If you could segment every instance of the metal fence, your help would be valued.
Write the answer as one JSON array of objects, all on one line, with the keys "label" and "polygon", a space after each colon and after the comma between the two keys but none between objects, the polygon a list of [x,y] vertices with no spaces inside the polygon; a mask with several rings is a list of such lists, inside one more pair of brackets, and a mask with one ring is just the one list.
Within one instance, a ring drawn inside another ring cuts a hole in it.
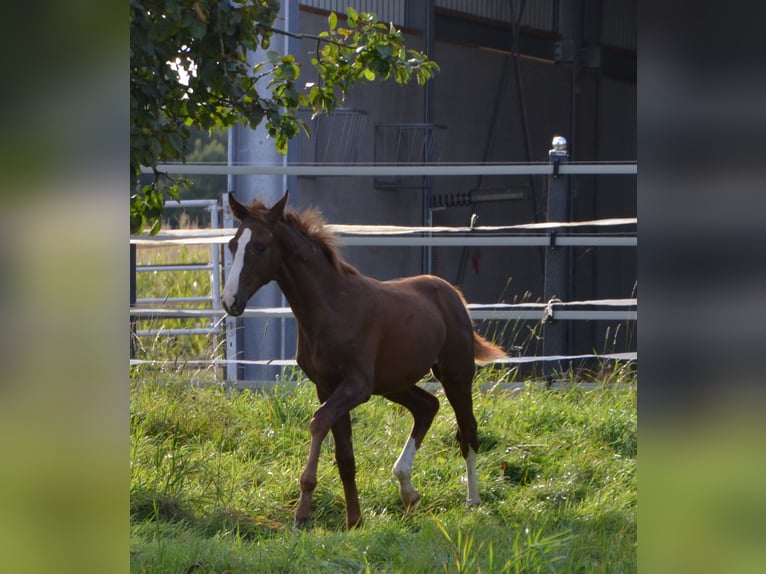
[{"label": "metal fence", "polygon": [[[136,265],[135,273],[176,273],[188,271],[208,271],[210,275],[211,290],[209,295],[192,297],[167,297],[159,298],[137,297],[135,301],[136,308],[131,311],[132,316],[139,318],[147,318],[141,315],[141,307],[151,307],[156,305],[171,306],[194,304],[204,304],[215,313],[221,314],[221,276],[220,253],[218,246],[210,245],[210,260],[203,264],[180,263],[161,265]],[[166,335],[170,336],[183,335],[219,335],[223,333],[223,328],[216,322],[212,322],[208,328],[186,328],[136,329],[136,336],[149,336]],[[166,209],[206,208],[210,215],[210,230],[221,230],[219,213],[220,209],[219,202],[213,198],[209,200],[191,200],[171,201],[165,204]]]},{"label": "metal fence", "polygon": [[[475,165],[436,164],[415,166],[348,165],[344,166],[216,166],[164,165],[159,168],[173,174],[284,174],[322,176],[349,175],[388,176],[462,175],[480,173],[545,174],[549,176],[548,211],[555,221],[497,228],[413,228],[370,226],[331,226],[338,235],[340,245],[438,246],[494,245],[499,246],[546,246],[544,303],[512,305],[468,305],[473,319],[522,320],[540,320],[544,326],[544,357],[516,357],[503,362],[543,361],[547,371],[567,360],[581,357],[566,357],[562,343],[565,322],[572,320],[607,320],[636,321],[638,300],[630,298],[613,300],[569,301],[563,296],[566,271],[564,260],[565,247],[634,247],[638,244],[635,232],[616,234],[585,234],[568,232],[578,227],[590,228],[611,225],[636,225],[635,218],[581,222],[567,222],[555,216],[569,200],[565,175],[586,174],[637,174],[636,163],[568,164],[564,142],[559,141],[550,152],[550,160],[547,164]],[[166,231],[154,237],[131,237],[132,244],[209,244],[217,260],[218,247],[227,242],[235,229],[216,228],[209,230]],[[211,294],[211,309],[175,309],[171,308],[131,309],[133,319],[191,318],[208,317],[218,326],[225,315],[219,304],[220,283],[216,283]],[[291,318],[292,314],[289,308],[246,309],[244,317]],[[216,360],[207,362],[229,366],[233,363],[250,364],[253,360]],[[269,361],[254,361],[261,364],[295,364],[282,358]],[[637,358],[636,353],[626,353],[612,358],[632,360]],[[214,277],[220,278],[219,263],[213,262]],[[227,333],[227,338],[237,336],[237,332]],[[523,229],[524,235],[513,234]],[[216,210],[210,201],[212,213]]]}]

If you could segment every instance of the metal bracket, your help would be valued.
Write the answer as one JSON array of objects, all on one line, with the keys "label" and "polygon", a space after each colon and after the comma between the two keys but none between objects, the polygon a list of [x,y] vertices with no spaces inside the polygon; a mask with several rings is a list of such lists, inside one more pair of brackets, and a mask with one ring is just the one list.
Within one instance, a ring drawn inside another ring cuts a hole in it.
[{"label": "metal bracket", "polygon": [[554,310],[553,305],[562,303],[560,299],[556,297],[552,297],[547,303],[545,309],[544,307],[543,314],[541,320],[541,324],[546,325],[551,324],[555,319],[554,314]]},{"label": "metal bracket", "polygon": [[556,157],[553,161],[553,178],[557,179],[559,176],[560,158]]},{"label": "metal bracket", "polygon": [[556,239],[557,239],[558,232],[559,231],[554,229],[550,231],[548,236],[549,240],[549,248],[551,249],[555,249],[558,247]]}]

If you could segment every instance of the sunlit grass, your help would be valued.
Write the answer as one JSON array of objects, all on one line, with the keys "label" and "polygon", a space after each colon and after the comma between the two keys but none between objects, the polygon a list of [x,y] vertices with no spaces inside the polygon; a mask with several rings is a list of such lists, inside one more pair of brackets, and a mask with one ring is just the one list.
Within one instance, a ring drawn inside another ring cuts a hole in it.
[{"label": "sunlit grass", "polygon": [[131,383],[131,493],[132,565],[135,572],[184,571],[198,562],[195,572],[438,572],[635,572],[636,431],[634,379],[616,377],[590,389],[547,390],[534,384],[517,391],[474,392],[480,444],[478,467],[483,504],[474,510],[465,507],[464,465],[455,441],[455,415],[440,392],[442,406],[415,461],[413,483],[423,496],[422,504],[412,513],[404,512],[391,468],[409,432],[412,417],[405,410],[377,397],[353,411],[358,483],[365,524],[360,531],[345,532],[343,491],[333,462],[331,437],[323,445],[312,532],[295,532],[292,515],[299,492],[298,481],[308,450],[308,422],[317,404],[313,385],[305,381],[277,386],[268,392],[229,391],[217,386],[196,387],[177,376],[164,375]]},{"label": "sunlit grass", "polygon": [[[636,568],[636,374],[634,365],[605,361],[595,370],[563,373],[562,379],[591,385],[549,389],[544,383],[527,381],[516,367],[494,366],[479,370],[474,387],[474,410],[479,426],[478,470],[483,505],[472,509],[465,506],[464,465],[455,440],[455,415],[439,390],[441,408],[416,458],[412,480],[424,498],[415,512],[404,512],[391,468],[413,424],[408,412],[377,396],[352,412],[358,483],[365,525],[361,530],[345,532],[343,489],[335,468],[331,437],[322,446],[312,532],[295,531],[292,516],[299,493],[298,481],[308,450],[310,416],[318,405],[313,385],[296,369],[288,369],[269,392],[238,391],[217,384],[216,370],[204,367],[182,368],[186,360],[222,357],[222,341],[210,336],[173,337],[158,335],[139,338],[136,358],[172,361],[164,367],[136,366],[131,371],[131,572],[426,572],[634,572]],[[139,297],[209,296],[211,274],[203,270],[139,275]],[[139,264],[200,263],[209,261],[209,246],[178,246],[138,250]],[[489,328],[519,351],[539,347],[538,327],[524,322],[498,322]],[[139,323],[142,330],[207,325],[177,320]],[[515,383],[516,390],[507,390],[496,383]]]}]

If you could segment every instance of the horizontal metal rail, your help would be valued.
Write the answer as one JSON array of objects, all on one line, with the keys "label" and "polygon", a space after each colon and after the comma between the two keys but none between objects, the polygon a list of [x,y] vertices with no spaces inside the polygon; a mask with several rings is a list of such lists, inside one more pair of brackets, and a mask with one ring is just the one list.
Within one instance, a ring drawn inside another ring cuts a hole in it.
[{"label": "horizontal metal rail", "polygon": [[175,264],[159,265],[137,266],[136,269],[137,272],[151,272],[155,271],[162,272],[171,271],[169,272],[184,271],[213,271],[215,268],[211,262],[206,264]]},{"label": "horizontal metal rail", "polygon": [[[147,365],[169,365],[194,367],[205,366],[219,366],[235,364],[242,365],[253,365],[285,367],[297,366],[296,359],[272,359],[254,360],[238,359],[234,360],[224,359],[184,360],[180,361],[131,359],[130,366]],[[555,361],[589,359],[617,360],[622,361],[636,361],[638,357],[636,352],[619,353],[566,355],[507,357],[489,362],[489,364],[521,364],[542,361]]]},{"label": "horizontal metal rail", "polygon": [[[637,321],[637,310],[579,310],[553,309],[473,309],[469,307],[469,313],[472,319],[479,320],[529,320],[540,321],[546,318],[552,320],[584,320],[607,321]],[[221,318],[225,316],[225,312],[213,309],[134,309],[129,310],[132,317],[142,320],[212,318]],[[292,311],[286,308],[247,308],[241,316],[247,318],[270,318],[287,319],[294,318]]]},{"label": "horizontal metal rail", "polygon": [[507,247],[550,246],[554,244],[560,246],[595,247],[635,247],[637,243],[637,237],[581,236],[557,236],[553,238],[549,235],[542,236],[529,236],[509,237],[491,236],[483,237],[479,236],[463,237],[400,237],[386,236],[380,237],[366,236],[338,236],[338,244],[342,246],[389,246],[396,247],[419,246],[446,247],[468,247],[472,246]]},{"label": "horizontal metal rail", "polygon": [[136,304],[163,304],[171,302],[176,303],[207,303],[211,302],[211,296],[199,296],[195,297],[176,297],[154,298],[140,298],[136,299]]},{"label": "horizontal metal rail", "polygon": [[[491,175],[552,175],[554,167],[550,162],[536,164],[452,164],[448,163],[430,164],[366,164],[362,163],[329,165],[325,164],[258,165],[188,164],[164,163],[157,166],[158,171],[180,175],[286,175],[314,177],[355,176],[468,176]],[[637,164],[632,162],[619,163],[564,163],[558,166],[558,173],[565,175],[637,175]],[[152,173],[152,169],[141,167],[142,173]]]},{"label": "horizontal metal rail", "polygon": [[150,336],[154,337],[158,336],[201,335],[207,335],[222,334],[222,328],[180,328],[178,329],[165,329],[143,330],[137,330],[136,333],[139,336]]},{"label": "horizontal metal rail", "polygon": [[218,200],[214,199],[185,199],[177,201],[168,201],[165,205],[166,208],[176,208],[181,209],[189,207],[204,207],[214,209],[218,209]]},{"label": "horizontal metal rail", "polygon": [[[364,246],[419,247],[425,246],[444,247],[482,246],[493,247],[563,246],[578,247],[637,247],[637,236],[606,236],[545,234],[543,235],[511,236],[491,235],[487,236],[476,235],[468,236],[434,236],[426,237],[391,235],[375,236],[353,235],[338,235],[337,241],[340,246]],[[159,244],[225,244],[230,240],[234,232],[229,233],[213,234],[191,233],[187,236],[180,234],[169,234],[152,237],[131,236],[130,242],[138,245]]]}]

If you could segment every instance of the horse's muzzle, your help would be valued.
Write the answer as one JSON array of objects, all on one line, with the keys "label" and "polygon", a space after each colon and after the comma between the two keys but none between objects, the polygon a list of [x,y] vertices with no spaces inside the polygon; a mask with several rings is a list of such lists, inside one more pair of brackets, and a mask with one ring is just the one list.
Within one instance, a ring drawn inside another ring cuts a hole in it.
[{"label": "horse's muzzle", "polygon": [[222,301],[222,304],[227,314],[234,317],[242,315],[244,311],[245,305],[240,303],[236,295],[231,305],[227,305],[225,301]]}]

